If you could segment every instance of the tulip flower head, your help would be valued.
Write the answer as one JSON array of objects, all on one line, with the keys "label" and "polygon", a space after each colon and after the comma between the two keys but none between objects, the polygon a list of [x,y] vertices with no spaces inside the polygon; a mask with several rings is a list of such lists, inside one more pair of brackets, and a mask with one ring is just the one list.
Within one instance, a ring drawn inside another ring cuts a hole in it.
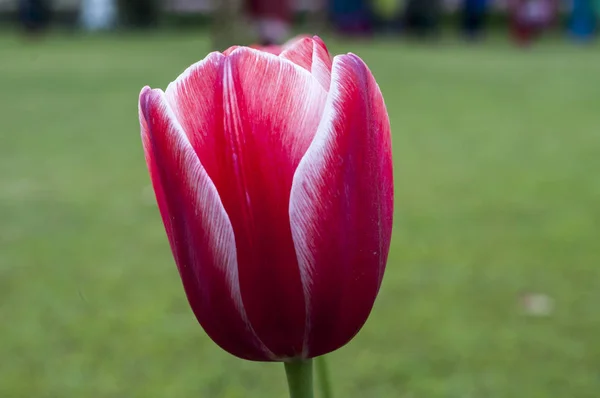
[{"label": "tulip flower head", "polygon": [[160,213],[190,306],[206,333],[223,349],[240,358],[261,361],[283,361],[294,358],[305,359],[335,351],[353,338],[368,318],[383,278],[391,237],[393,205],[393,185],[390,126],[382,94],[366,64],[355,54],[338,55],[332,60],[321,38],[304,37],[287,44],[278,51],[263,51],[246,47],[234,47],[222,53],[214,51],[182,73],[165,91],[143,87],[138,101],[143,146]]}]

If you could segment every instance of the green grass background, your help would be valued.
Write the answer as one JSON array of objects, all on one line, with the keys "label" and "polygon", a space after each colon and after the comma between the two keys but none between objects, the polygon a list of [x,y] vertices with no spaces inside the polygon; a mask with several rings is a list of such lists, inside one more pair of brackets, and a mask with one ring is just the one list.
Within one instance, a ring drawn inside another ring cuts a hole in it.
[{"label": "green grass background", "polygon": [[[553,39],[524,52],[499,39],[474,47],[450,40],[430,46],[386,40],[354,42],[331,39],[332,53],[354,51],[368,62],[384,93],[392,123],[397,200],[393,239],[386,277],[373,313],[363,330],[351,343],[329,357],[337,397],[462,398],[594,398],[600,395],[600,248],[600,55],[597,45],[583,48]],[[56,35],[33,43],[5,33],[0,39],[0,398],[202,397],[259,398],[287,396],[282,365],[244,362],[221,351],[203,334],[187,305],[149,185],[140,142],[136,100],[143,84],[165,88],[185,67],[207,54],[209,41],[201,32],[180,34],[153,34],[93,37]],[[546,318],[524,315],[519,299],[524,292],[539,292],[554,299],[554,311]]]}]

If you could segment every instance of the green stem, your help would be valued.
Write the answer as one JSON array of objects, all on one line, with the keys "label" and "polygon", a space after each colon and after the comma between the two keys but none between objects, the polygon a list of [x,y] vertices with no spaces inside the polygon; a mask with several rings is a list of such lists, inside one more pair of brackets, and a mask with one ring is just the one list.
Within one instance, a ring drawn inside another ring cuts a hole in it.
[{"label": "green stem", "polygon": [[313,389],[313,377],[312,362],[311,358],[306,360],[296,360],[289,362],[285,362],[284,364],[287,377],[290,395],[290,398],[314,398]]},{"label": "green stem", "polygon": [[320,356],[315,359],[315,365],[319,387],[320,394],[320,398],[332,398],[333,396],[331,384],[330,382],[329,371],[325,357],[326,356]]}]

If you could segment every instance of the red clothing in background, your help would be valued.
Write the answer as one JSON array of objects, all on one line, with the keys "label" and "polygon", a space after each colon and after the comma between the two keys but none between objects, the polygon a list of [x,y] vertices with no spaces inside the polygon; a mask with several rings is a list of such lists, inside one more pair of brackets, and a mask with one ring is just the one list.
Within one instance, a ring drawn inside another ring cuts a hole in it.
[{"label": "red clothing in background", "polygon": [[290,7],[291,0],[247,0],[247,7],[251,15],[257,18],[272,18],[284,21],[289,22],[291,18],[291,5]]},{"label": "red clothing in background", "polygon": [[247,0],[247,4],[248,11],[254,20],[262,46],[263,45],[282,44],[289,35],[290,25],[292,15],[291,6],[291,0]]},{"label": "red clothing in background", "polygon": [[521,44],[529,44],[535,38],[541,34],[545,29],[549,28],[556,17],[557,11],[557,3],[553,0],[513,0],[509,3],[511,18],[511,32],[516,41]]}]

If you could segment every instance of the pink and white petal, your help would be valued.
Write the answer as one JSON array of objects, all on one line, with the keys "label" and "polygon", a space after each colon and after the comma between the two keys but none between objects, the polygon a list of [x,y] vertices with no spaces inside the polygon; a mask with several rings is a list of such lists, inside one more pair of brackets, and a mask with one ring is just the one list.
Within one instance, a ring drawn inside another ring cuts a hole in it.
[{"label": "pink and white petal", "polygon": [[139,106],[144,152],[159,207],[175,260],[191,307],[199,322],[210,337],[221,347],[232,354],[245,359],[267,361],[275,359],[272,354],[257,337],[248,320],[241,297],[233,230],[215,187],[202,166],[196,154],[169,106],[162,91],[145,87],[140,94]]},{"label": "pink and white petal", "polygon": [[241,47],[232,53],[225,62],[223,83],[224,125],[222,129],[225,145],[214,149],[222,161],[220,168],[221,177],[216,184],[235,231],[242,296],[248,316],[257,334],[270,350],[280,357],[292,357],[301,354],[304,339],[305,303],[289,221],[288,208],[293,176],[297,166],[313,139],[322,115],[327,93],[308,71],[270,54]]},{"label": "pink and white petal", "polygon": [[249,319],[260,340],[279,357],[291,357],[301,353],[304,333],[305,304],[289,222],[288,207],[293,175],[299,162],[315,135],[325,102],[327,93],[307,70],[271,54],[247,48],[238,48],[226,56],[214,53],[201,62],[192,67],[167,88],[166,96],[202,164],[215,186],[232,225],[235,237],[242,298]]},{"label": "pink and white petal", "polygon": [[241,46],[235,45],[228,48],[224,51],[223,50],[223,55],[228,55],[235,50]]},{"label": "pink and white petal", "polygon": [[223,68],[226,56],[218,52],[212,52],[201,61],[194,64],[185,70],[174,82],[170,83],[165,92],[167,101],[197,154],[203,166],[213,182],[219,178],[220,170],[220,161],[219,154],[213,148],[225,145],[222,132],[223,124]]},{"label": "pink and white petal", "polygon": [[296,42],[300,40],[302,40],[306,38],[310,38],[311,36],[307,34],[299,34],[295,36],[286,41],[282,47],[285,49],[291,47]]},{"label": "pink and white petal", "polygon": [[251,45],[250,48],[260,51],[269,53],[274,55],[278,55],[282,52],[283,48],[282,46],[278,45]]},{"label": "pink and white petal", "polygon": [[393,171],[389,120],[380,90],[367,66],[355,54],[336,56],[333,63],[332,83],[324,115],[314,140],[299,165],[294,177],[289,210],[293,237],[306,296],[309,298],[305,355],[311,357],[325,354],[346,344],[360,329],[370,313],[382,280],[390,244],[393,213]]},{"label": "pink and white petal", "polygon": [[332,62],[328,51],[323,41],[317,36],[309,37],[298,39],[286,45],[285,49],[280,55],[281,58],[287,59],[306,69],[312,73],[315,78],[319,81],[325,90],[329,90],[331,75]]}]

